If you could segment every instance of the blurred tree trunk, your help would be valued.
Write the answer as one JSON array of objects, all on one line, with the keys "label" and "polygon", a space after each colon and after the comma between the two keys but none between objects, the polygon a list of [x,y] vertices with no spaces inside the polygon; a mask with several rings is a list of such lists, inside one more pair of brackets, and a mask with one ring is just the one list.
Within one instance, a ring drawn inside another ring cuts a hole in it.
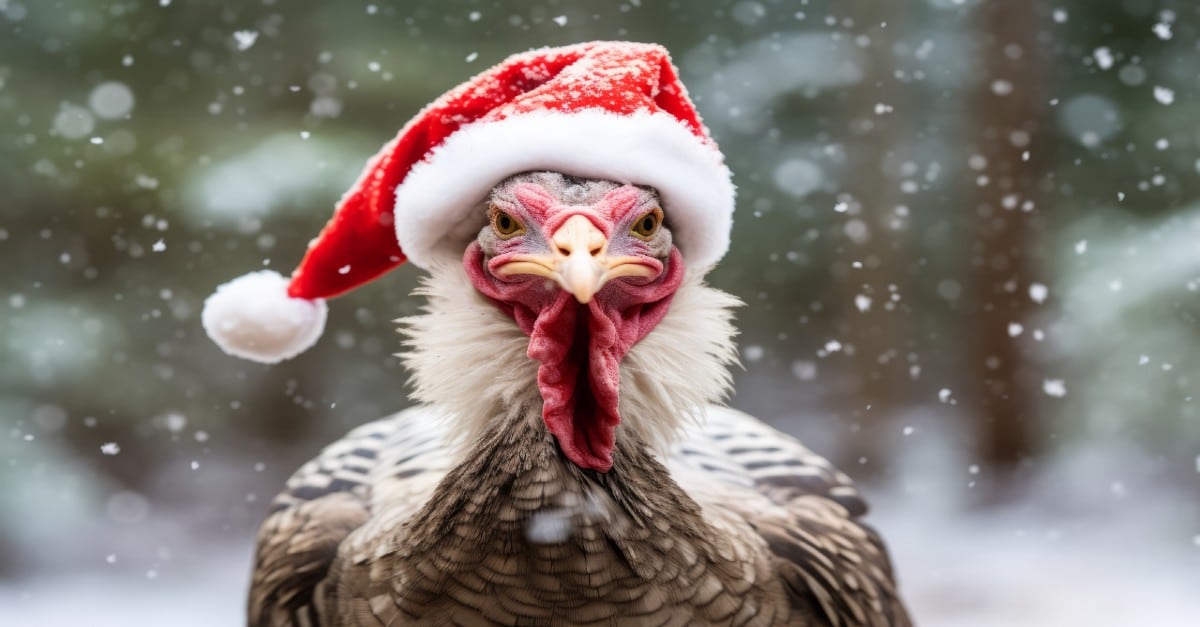
[{"label": "blurred tree trunk", "polygon": [[853,142],[851,155],[858,175],[847,182],[847,218],[843,224],[845,244],[835,267],[834,299],[839,338],[843,338],[852,368],[849,392],[841,396],[841,414],[849,419],[852,432],[841,457],[858,464],[856,475],[880,473],[886,466],[891,419],[908,401],[905,358],[909,330],[902,305],[891,298],[902,291],[907,261],[907,232],[890,228],[896,205],[903,204],[898,181],[889,175],[885,163],[893,164],[905,153],[905,138],[911,136],[910,119],[903,96],[910,88],[896,84],[893,45],[902,31],[894,20],[900,12],[887,5],[864,5],[855,13],[856,33],[871,38],[864,52],[863,80],[849,93]]},{"label": "blurred tree trunk", "polygon": [[1036,383],[1028,376],[1022,342],[1012,322],[1026,327],[1035,304],[1030,297],[1030,285],[1037,282],[1032,272],[1039,177],[1047,160],[1047,145],[1035,141],[1046,117],[1045,69],[1050,61],[1039,54],[1037,36],[1040,27],[1034,0],[989,0],[977,12],[982,76],[970,100],[976,115],[969,159],[976,236],[971,254],[968,284],[974,292],[968,335],[972,343],[969,375],[974,388],[966,411],[975,418],[979,460],[993,472],[1001,489],[1023,462],[1033,454],[1037,420]]}]

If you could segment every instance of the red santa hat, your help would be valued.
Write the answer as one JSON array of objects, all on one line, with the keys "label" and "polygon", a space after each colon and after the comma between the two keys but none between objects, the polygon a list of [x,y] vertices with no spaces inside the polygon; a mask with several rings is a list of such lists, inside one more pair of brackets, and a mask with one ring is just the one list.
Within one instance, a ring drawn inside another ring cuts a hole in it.
[{"label": "red santa hat", "polygon": [[663,46],[622,42],[595,42],[517,54],[460,85],[422,110],[368,162],[365,171],[339,202],[335,212],[289,279],[269,271],[254,272],[222,285],[206,301],[201,319],[208,335],[227,353],[269,364],[289,358],[312,346],[321,334],[326,314],[324,300],[365,284],[407,260],[423,268],[442,260],[459,261],[467,243],[485,223],[479,206],[494,185],[517,172],[546,170],[655,187],[663,199],[676,242],[688,266],[707,267],[717,262],[727,249],[734,205],[734,187],[720,151],[710,137]]}]

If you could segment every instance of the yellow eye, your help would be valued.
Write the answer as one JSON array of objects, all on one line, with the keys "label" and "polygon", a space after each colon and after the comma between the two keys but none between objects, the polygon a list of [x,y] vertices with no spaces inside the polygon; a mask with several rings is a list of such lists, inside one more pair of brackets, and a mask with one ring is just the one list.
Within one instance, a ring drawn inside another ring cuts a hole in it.
[{"label": "yellow eye", "polygon": [[508,239],[524,233],[525,229],[521,223],[513,216],[499,209],[495,209],[492,213],[491,220],[491,224],[494,230],[501,239]]},{"label": "yellow eye", "polygon": [[661,209],[656,207],[636,220],[631,227],[631,233],[635,236],[641,239],[646,240],[656,234],[663,220],[663,213]]}]

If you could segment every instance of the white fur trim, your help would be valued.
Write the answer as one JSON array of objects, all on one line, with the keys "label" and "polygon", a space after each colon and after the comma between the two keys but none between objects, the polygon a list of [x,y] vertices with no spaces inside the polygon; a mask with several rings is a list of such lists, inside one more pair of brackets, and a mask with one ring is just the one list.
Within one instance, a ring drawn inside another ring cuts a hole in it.
[{"label": "white fur trim", "polygon": [[[529,339],[510,318],[478,293],[459,264],[436,264],[417,292],[429,298],[423,314],[399,320],[407,351],[400,355],[410,372],[414,399],[444,413],[463,452],[504,408],[522,405],[541,407],[542,400],[537,384],[538,363],[527,355]],[[620,366],[620,411],[622,422],[616,437],[620,442],[622,432],[630,430],[663,454],[682,426],[700,419],[711,404],[722,402],[733,386],[727,367],[738,362],[732,309],[742,304],[736,298],[704,284],[699,273],[688,273],[663,320],[627,353]]]},{"label": "white fur trim", "polygon": [[493,122],[479,122],[464,127],[452,135],[424,161],[416,164],[395,191],[395,222],[400,246],[412,263],[427,269],[436,261],[460,261],[465,245],[486,222],[483,212],[470,219],[493,186],[510,175],[533,170],[552,170],[566,174],[652,186],[660,192],[673,236],[690,268],[699,269],[714,265],[727,250],[735,195],[730,173],[715,145],[705,143],[673,116],[663,113],[614,114],[597,109],[572,113],[550,112],[525,114]]},{"label": "white fur trim", "polygon": [[223,284],[205,300],[202,315],[202,324],[209,337],[228,354],[264,363],[274,363],[291,358],[315,344],[323,330],[328,310],[324,301],[292,298],[287,295],[288,280],[275,272],[264,270],[245,275]]}]

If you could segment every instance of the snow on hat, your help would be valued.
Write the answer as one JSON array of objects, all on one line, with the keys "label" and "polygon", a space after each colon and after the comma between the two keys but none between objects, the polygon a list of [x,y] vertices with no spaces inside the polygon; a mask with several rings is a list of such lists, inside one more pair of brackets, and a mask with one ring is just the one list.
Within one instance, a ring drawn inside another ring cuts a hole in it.
[{"label": "snow on hat", "polygon": [[408,260],[422,268],[440,260],[457,260],[485,220],[478,207],[495,184],[520,171],[546,170],[655,187],[663,199],[677,246],[687,264],[701,268],[714,264],[726,252],[734,205],[734,188],[723,157],[704,126],[663,46],[622,42],[593,42],[558,48],[545,48],[514,55],[447,93],[421,111],[369,161],[363,174],[346,195],[289,280],[271,271],[253,272],[221,286],[206,300],[201,320],[207,333],[226,353],[270,364],[296,355],[317,342],[327,316],[324,301],[368,282]]}]

